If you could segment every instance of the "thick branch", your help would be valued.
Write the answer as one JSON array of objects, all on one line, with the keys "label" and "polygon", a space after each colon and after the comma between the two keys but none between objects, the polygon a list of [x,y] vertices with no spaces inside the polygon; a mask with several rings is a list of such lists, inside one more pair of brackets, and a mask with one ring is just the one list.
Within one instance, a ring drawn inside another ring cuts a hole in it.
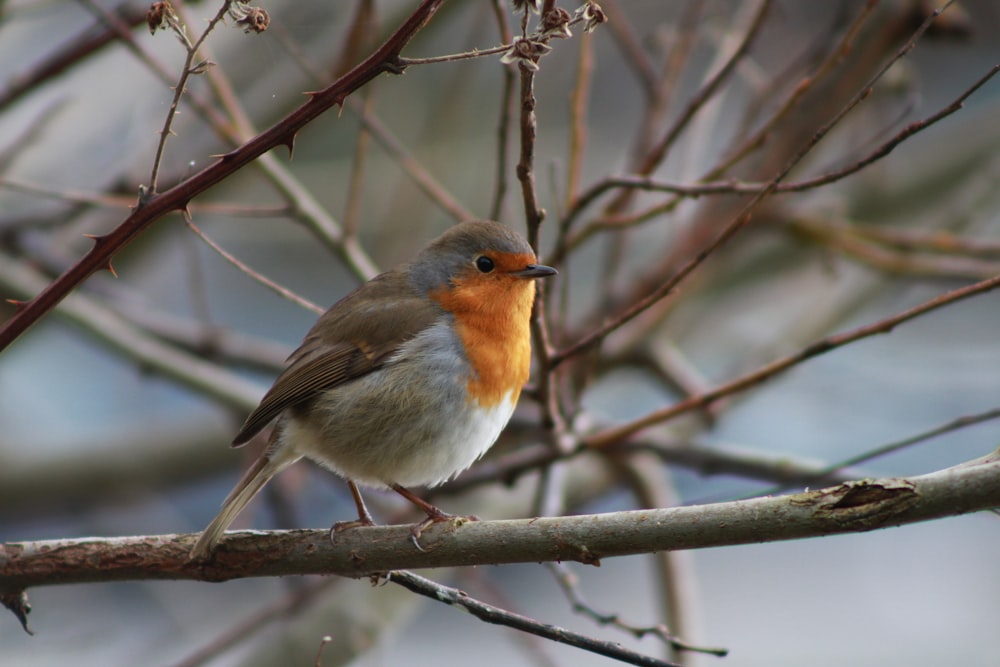
[{"label": "thick branch", "polygon": [[567,517],[434,525],[423,532],[420,552],[410,545],[410,526],[363,527],[339,533],[331,544],[327,530],[308,530],[232,533],[221,545],[211,562],[189,562],[188,555],[196,534],[110,538],[87,538],[3,544],[0,548],[0,592],[16,592],[42,585],[152,579],[187,579],[215,581],[246,577],[317,574],[359,577],[401,569],[551,561],[575,561],[597,565],[602,558],[663,551],[766,542],[872,530],[1000,507],[1000,453],[999,449],[986,457],[920,477],[861,481],[798,494],[696,506]]}]

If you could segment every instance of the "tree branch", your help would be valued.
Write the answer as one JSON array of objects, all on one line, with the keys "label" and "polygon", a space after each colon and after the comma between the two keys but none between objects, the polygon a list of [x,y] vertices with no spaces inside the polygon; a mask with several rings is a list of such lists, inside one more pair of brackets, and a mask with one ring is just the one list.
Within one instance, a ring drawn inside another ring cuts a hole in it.
[{"label": "tree branch", "polygon": [[1000,288],[1000,275],[940,295],[911,308],[869,324],[817,340],[797,352],[766,364],[757,369],[696,396],[692,396],[664,408],[659,409],[630,422],[587,437],[585,441],[588,446],[598,448],[617,443],[653,425],[664,422],[690,410],[707,406],[721,398],[759,384],[807,360],[865,338],[888,333],[900,325],[930,312],[965,299]]},{"label": "tree branch", "polygon": [[757,543],[867,531],[1000,507],[1000,448],[985,457],[923,476],[860,481],[797,494],[694,506],[565,517],[432,525],[423,532],[420,552],[409,545],[410,527],[403,525],[353,529],[338,534],[332,544],[327,530],[249,531],[230,533],[209,562],[190,561],[187,556],[197,534],[11,542],[0,545],[0,592],[15,593],[35,586],[132,580],[179,580],[223,581],[234,578],[319,574],[363,577],[403,569],[572,560],[596,566],[604,558],[662,551]]},{"label": "tree branch", "polygon": [[383,73],[399,73],[404,67],[399,61],[399,54],[409,41],[430,19],[444,0],[425,0],[381,47],[356,67],[324,89],[311,93],[307,101],[279,122],[236,149],[224,155],[214,164],[159,195],[154,195],[141,202],[131,215],[109,234],[95,239],[92,250],[30,301],[17,304],[17,310],[0,328],[0,352],[32,325],[52,309],[70,292],[95,272],[110,268],[112,257],[146,230],[153,222],[174,211],[183,211],[192,199],[277,146],[286,145],[291,149],[297,132],[333,107],[342,105],[347,96]]},{"label": "tree branch", "polygon": [[541,637],[612,658],[623,663],[651,667],[680,667],[679,665],[640,654],[625,648],[615,642],[598,640],[563,628],[508,611],[473,598],[461,590],[445,586],[406,571],[392,572],[389,579],[410,591],[449,605],[457,607],[488,623],[509,627]]}]

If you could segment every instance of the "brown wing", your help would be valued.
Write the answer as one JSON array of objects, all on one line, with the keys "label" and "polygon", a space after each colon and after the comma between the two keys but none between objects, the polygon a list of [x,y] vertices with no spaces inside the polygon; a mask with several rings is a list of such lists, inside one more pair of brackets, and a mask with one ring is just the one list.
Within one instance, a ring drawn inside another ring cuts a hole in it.
[{"label": "brown wing", "polygon": [[245,444],[284,410],[314,396],[317,392],[348,382],[380,368],[399,346],[433,323],[442,312],[434,303],[419,296],[402,273],[394,271],[379,276],[355,290],[324,313],[306,336],[302,344],[289,358],[289,364],[263,398],[259,406],[250,414],[233,441],[233,447]]}]

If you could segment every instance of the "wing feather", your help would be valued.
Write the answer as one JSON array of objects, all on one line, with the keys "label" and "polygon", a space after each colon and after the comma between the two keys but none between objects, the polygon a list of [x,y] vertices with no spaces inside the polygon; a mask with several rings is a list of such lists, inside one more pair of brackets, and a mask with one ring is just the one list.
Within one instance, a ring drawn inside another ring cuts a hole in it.
[{"label": "wing feather", "polygon": [[419,295],[402,272],[394,271],[379,276],[358,288],[324,313],[306,336],[302,344],[289,358],[289,365],[278,377],[257,408],[250,414],[233,441],[233,447],[245,444],[284,410],[313,398],[317,393],[352,381],[382,367],[401,345],[432,324],[443,312],[435,303]]}]

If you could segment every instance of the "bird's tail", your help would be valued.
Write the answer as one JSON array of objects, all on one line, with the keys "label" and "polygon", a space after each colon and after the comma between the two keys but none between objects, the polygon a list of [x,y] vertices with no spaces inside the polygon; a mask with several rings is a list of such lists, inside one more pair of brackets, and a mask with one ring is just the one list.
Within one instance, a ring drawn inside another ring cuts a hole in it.
[{"label": "bird's tail", "polygon": [[246,472],[224,501],[218,514],[204,530],[190,553],[190,559],[206,559],[221,539],[225,531],[245,507],[273,476],[302,457],[294,455],[290,456],[279,450],[260,456]]}]

